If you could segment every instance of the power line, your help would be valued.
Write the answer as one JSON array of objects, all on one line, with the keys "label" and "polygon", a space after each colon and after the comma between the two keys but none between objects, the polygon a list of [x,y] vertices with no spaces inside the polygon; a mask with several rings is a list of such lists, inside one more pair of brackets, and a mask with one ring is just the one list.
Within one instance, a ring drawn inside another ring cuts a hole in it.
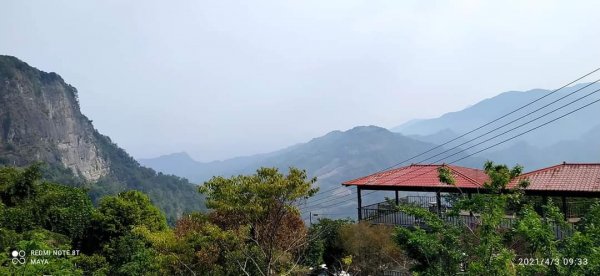
[{"label": "power line", "polygon": [[[483,149],[448,163],[448,164],[452,164],[463,160],[467,158],[500,145],[517,138],[547,125],[561,119],[574,113],[580,110],[590,106],[596,103],[600,102],[600,98],[596,100],[591,102],[587,104],[569,112],[547,122],[530,129],[519,134],[511,137],[495,144],[487,147]],[[419,177],[429,173],[434,170],[437,170],[437,167],[432,170],[429,170],[424,173],[405,180],[403,181],[408,181]],[[331,208],[337,204],[333,204],[323,207],[325,208]],[[600,89],[599,89],[595,91],[600,91]],[[376,191],[370,192],[372,193]],[[371,193],[366,193],[369,194]]]},{"label": "power line", "polygon": [[587,77],[599,71],[600,71],[600,67],[568,83],[559,88],[520,107],[512,111],[493,120],[478,127],[459,136],[449,140],[426,151],[416,155],[383,169],[376,172],[374,174],[389,170],[404,163],[414,159],[446,145],[470,134],[474,132],[492,124],[517,112],[541,100],[550,96],[574,83]]},{"label": "power line", "polygon": [[[592,95],[600,91],[600,89],[598,89],[581,97],[562,106],[526,122],[483,141],[476,144],[465,149],[463,149],[455,153],[432,162],[427,165],[433,165],[450,157],[454,156],[459,153],[464,152],[470,149],[487,142],[504,135],[517,129],[536,121],[553,113],[575,103]],[[449,152],[460,147],[462,145],[466,144],[475,140],[490,133],[490,132],[479,136],[462,144],[430,157],[419,162],[418,163],[424,162],[432,158],[440,155],[444,153]],[[394,180],[404,175],[400,175],[391,179]]]},{"label": "power line", "polygon": [[[330,198],[322,198],[309,203],[307,200],[307,205],[300,208],[299,207],[300,211],[305,211],[309,208],[313,206],[315,206],[322,203],[323,202],[327,202],[332,199]],[[337,199],[344,198],[354,194],[355,193],[351,190],[349,190],[349,193],[345,195],[337,197],[334,197]],[[339,187],[337,188],[341,188],[343,187]]]},{"label": "power line", "polygon": [[[549,106],[570,96],[596,83],[600,81],[600,78],[594,82],[587,85],[569,94],[558,99],[535,110],[526,114],[503,125],[462,143],[454,147],[432,156],[428,157],[428,158],[416,163],[421,163],[434,157],[440,156],[445,153],[458,148],[473,141],[477,140],[477,139],[492,133],[509,125],[537,112]],[[600,90],[595,91],[577,99],[577,100],[573,101],[566,105],[563,105],[561,108],[553,110],[555,111],[560,109],[569,105],[585,98],[599,91]],[[550,113],[545,113],[548,114]],[[531,122],[533,121],[528,121]]]},{"label": "power line", "polygon": [[[550,96],[576,82],[600,70],[600,67],[590,72],[565,85],[514,110],[472,130],[452,139],[430,149],[393,165],[387,168],[378,171],[377,173],[385,171],[411,160],[424,155],[432,151],[468,135],[474,132],[492,124],[517,112],[541,100]],[[425,159],[425,161],[450,151],[484,136],[502,128],[541,110],[592,85],[600,81],[599,79],[573,92],[539,108],[504,125],[459,145],[443,152]],[[316,201],[310,203],[315,205],[319,201],[319,205],[328,202],[352,195],[352,193],[347,195],[324,201],[322,201],[328,198],[324,198],[319,199]],[[338,186],[323,192],[323,194],[340,188]],[[309,205],[301,208],[304,209],[314,207]],[[370,179],[369,182],[375,181],[379,178]],[[457,153],[454,154],[440,160],[440,161],[449,157],[456,155]],[[515,129],[515,127],[509,131],[502,134],[503,135]],[[499,137],[498,135],[493,138]],[[483,142],[489,141],[489,139]],[[474,146],[482,144],[480,143]],[[590,95],[589,93],[586,97]],[[581,98],[577,100],[583,99]],[[531,121],[527,123],[533,122]],[[522,125],[518,127],[524,126]],[[364,195],[370,194],[368,193]]]},{"label": "power line", "polygon": [[[530,129],[519,134],[511,137],[495,144],[487,147],[476,152],[472,153],[448,163],[448,164],[452,164],[463,160],[467,158],[487,150],[495,147],[524,135],[540,128],[567,116],[582,109],[594,104],[600,102],[600,98],[594,101],[576,109],[571,111],[556,118],[547,122]],[[428,171],[424,173],[410,178],[403,181],[408,181],[419,177],[429,173],[434,170],[437,170],[437,167],[432,170],[428,170]]]}]

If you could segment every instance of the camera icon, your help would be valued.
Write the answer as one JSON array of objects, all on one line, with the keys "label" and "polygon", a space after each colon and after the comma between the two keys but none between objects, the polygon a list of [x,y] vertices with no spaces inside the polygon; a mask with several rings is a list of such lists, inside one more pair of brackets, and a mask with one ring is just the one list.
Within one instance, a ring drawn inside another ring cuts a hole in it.
[{"label": "camera icon", "polygon": [[16,250],[11,251],[12,263],[16,265],[18,264],[22,265],[25,264],[26,260],[25,258],[26,254],[25,251],[21,250],[18,251]]}]

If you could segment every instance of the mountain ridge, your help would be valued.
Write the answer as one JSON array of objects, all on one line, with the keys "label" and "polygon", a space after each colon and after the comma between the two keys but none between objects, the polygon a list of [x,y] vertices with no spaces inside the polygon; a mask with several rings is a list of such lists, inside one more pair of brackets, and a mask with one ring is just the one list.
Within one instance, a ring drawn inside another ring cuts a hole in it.
[{"label": "mountain ridge", "polygon": [[[548,104],[545,108],[511,124],[514,125],[520,124],[546,113],[570,102],[588,93],[593,90],[600,89],[600,84],[580,83],[556,91],[553,95],[537,100],[543,96],[548,95],[554,91],[539,89],[533,89],[525,91],[509,91],[481,101],[467,108],[458,111],[446,113],[436,118],[421,120],[409,125],[404,124],[397,127],[391,128],[392,131],[409,135],[429,136],[448,128],[458,134],[463,134],[522,107],[522,109],[473,134],[477,135],[515,119]],[[563,140],[570,140],[577,139],[590,130],[595,126],[583,122],[588,122],[590,118],[600,118],[600,112],[598,108],[590,107],[572,114],[554,123],[552,128],[542,128],[519,138],[504,145],[508,146],[519,141],[524,141],[542,146],[549,146]],[[549,119],[556,117],[580,106],[598,97],[594,96],[548,115]],[[530,128],[547,120],[541,119],[522,129]],[[592,85],[576,93],[575,91],[589,84]],[[550,104],[561,97],[566,97],[558,102]],[[558,129],[569,130],[556,132],[552,129]],[[574,91],[574,95],[566,96]],[[534,100],[538,101],[530,105]]]},{"label": "mountain ridge", "polygon": [[[205,178],[201,178],[199,172],[208,170],[214,172],[216,176],[228,177],[233,175],[254,173],[258,167],[276,167],[283,171],[291,166],[304,169],[312,176],[317,177],[317,186],[321,189],[316,199],[309,199],[306,204],[312,206],[317,211],[324,213],[335,213],[341,216],[355,216],[355,212],[352,206],[354,202],[350,199],[334,207],[328,207],[327,200],[312,204],[319,198],[327,198],[331,201],[344,197],[350,193],[350,189],[341,186],[342,182],[376,172],[384,168],[394,165],[400,160],[404,160],[431,148],[436,145],[430,143],[419,141],[377,126],[360,126],[344,131],[336,130],[282,150],[257,156],[246,157],[248,162],[240,166],[233,164],[232,159],[219,162],[222,167],[218,169],[207,167],[207,163],[198,162],[193,170],[185,171],[178,171],[179,175],[189,178],[194,182],[201,183],[209,179],[208,174],[204,174]],[[458,164],[479,167],[485,160],[474,158],[468,158]],[[159,171],[178,174],[164,167],[153,167]],[[152,167],[150,160],[139,160],[143,164]],[[370,197],[365,197],[365,204],[369,203]],[[171,163],[171,168],[178,166]]]}]

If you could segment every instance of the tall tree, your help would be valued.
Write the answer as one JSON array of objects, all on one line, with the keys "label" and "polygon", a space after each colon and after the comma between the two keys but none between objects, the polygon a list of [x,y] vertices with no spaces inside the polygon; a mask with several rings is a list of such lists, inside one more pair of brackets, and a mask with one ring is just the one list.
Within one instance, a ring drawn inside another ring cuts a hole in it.
[{"label": "tall tree", "polygon": [[[514,275],[517,270],[514,264],[515,252],[504,244],[504,234],[509,230],[503,223],[509,206],[519,206],[523,193],[522,189],[529,184],[523,180],[515,189],[509,189],[508,184],[522,173],[522,167],[516,166],[512,169],[504,165],[497,165],[492,162],[486,162],[484,169],[490,179],[483,184],[487,194],[478,194],[470,198],[462,196],[454,203],[453,210],[444,216],[457,216],[462,210],[477,214],[475,218],[477,222],[475,227],[463,225],[459,226],[448,224],[443,218],[418,207],[408,206],[399,206],[400,210],[423,220],[428,227],[411,229],[397,228],[396,238],[399,245],[409,253],[418,263],[413,268],[419,272],[431,275],[454,275],[459,269],[461,263],[467,264],[466,270],[470,273],[476,275]],[[450,170],[443,166],[438,170],[440,182],[450,185],[454,185],[454,178]]]},{"label": "tall tree", "polygon": [[[306,244],[306,229],[296,206],[299,202],[308,198],[316,193],[317,189],[312,187],[317,178],[309,179],[305,171],[294,168],[290,168],[287,175],[282,174],[275,168],[261,168],[253,175],[242,175],[229,178],[215,177],[199,188],[201,192],[205,194],[207,207],[212,209],[211,220],[224,230],[240,229],[246,227],[248,230],[246,239],[249,244],[241,252],[258,274],[263,275],[274,275],[283,273],[293,270],[299,262],[302,255],[302,249]],[[245,265],[239,265],[246,274],[250,274]]]}]

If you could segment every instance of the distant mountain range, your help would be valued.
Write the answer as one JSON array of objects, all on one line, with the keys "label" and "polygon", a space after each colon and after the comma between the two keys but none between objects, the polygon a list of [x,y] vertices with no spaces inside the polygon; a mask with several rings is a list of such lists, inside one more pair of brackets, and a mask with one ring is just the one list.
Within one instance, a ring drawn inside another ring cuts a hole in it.
[{"label": "distant mountain range", "polygon": [[[536,130],[517,138],[480,155],[481,157],[502,163],[513,164],[518,163],[525,166],[526,170],[532,170],[562,162],[600,162],[600,103],[588,107]],[[524,92],[510,91],[480,102],[460,111],[445,114],[438,118],[422,120],[414,120],[391,129],[395,132],[402,133],[418,140],[439,144],[447,141],[485,124],[552,92],[548,90],[536,89]],[[551,95],[480,130],[461,138],[447,146],[458,145],[497,127],[517,119],[556,100],[568,96],[564,99],[477,140],[473,143],[469,143],[462,146],[464,148],[525,123],[573,101],[587,94],[600,88],[599,83],[583,88],[589,84],[579,84],[558,91]],[[475,147],[474,150],[490,145],[549,121],[561,115],[600,98],[597,93],[547,116],[513,131],[479,147]]]},{"label": "distant mountain range", "polygon": [[140,163],[166,173],[185,176],[191,180],[200,183],[207,180],[216,175],[227,176],[254,172],[259,166],[272,166],[284,169],[291,166],[305,169],[313,175],[318,176],[320,180],[339,184],[348,177],[354,177],[366,173],[381,169],[383,165],[391,166],[402,158],[407,158],[436,145],[398,134],[377,126],[361,126],[345,131],[333,131],[321,137],[315,138],[305,143],[296,145],[276,152],[204,163],[195,161],[185,153],[177,153],[150,159],[139,159]]},{"label": "distant mountain range", "polygon": [[[525,92],[513,91],[503,93],[475,104],[461,111],[447,113],[438,118],[411,121],[391,129],[391,131],[407,135],[436,136],[441,132],[449,130],[456,134],[462,134],[495,119],[529,103],[551,92],[551,90],[536,89]],[[579,139],[600,124],[600,106],[591,106],[555,122],[551,126],[539,129],[518,139],[514,143],[522,141],[541,147],[549,146],[562,141]],[[507,123],[573,92],[588,84],[579,84],[561,90],[493,124],[478,133],[482,133],[497,126]],[[512,127],[525,122],[570,102],[580,97],[600,88],[600,84],[594,84],[550,106],[512,124]],[[549,120],[600,97],[599,95],[593,95],[589,97],[520,129],[522,131]],[[505,130],[511,128],[506,126]]]},{"label": "distant mountain range", "polygon": [[197,192],[196,188],[185,179],[156,172],[151,169],[143,167],[123,150],[95,129],[91,121],[80,112],[76,89],[68,84],[57,74],[43,72],[14,57],[8,56],[0,56],[0,165],[26,166],[39,161],[46,163],[45,170],[45,178],[60,183],[88,188],[93,201],[105,195],[132,189],[143,191],[166,213],[170,221],[188,211],[205,209],[203,197]]},{"label": "distant mountain range", "polygon": [[507,148],[487,153],[486,157],[497,162],[504,163],[513,163],[517,162],[524,165],[528,170],[532,170],[563,162],[596,163],[600,163],[600,125],[585,133],[578,139],[568,140],[561,141],[549,146],[536,146],[523,141],[514,144]]},{"label": "distant mountain range", "polygon": [[[336,198],[347,195],[351,191],[340,186],[343,181],[362,176],[396,164],[400,160],[410,158],[436,145],[421,141],[375,126],[361,126],[345,131],[333,131],[321,137],[315,138],[305,143],[296,145],[273,153],[237,158],[222,161],[205,163],[195,161],[185,153],[172,154],[152,159],[143,159],[139,160],[141,164],[166,173],[178,175],[188,178],[194,182],[201,183],[216,175],[228,177],[232,175],[253,173],[258,167],[277,167],[284,171],[291,166],[306,169],[309,174],[318,178],[318,185],[322,192],[315,197],[322,207],[315,207],[313,211],[341,216],[355,216],[354,197],[345,197],[346,203],[332,208],[325,208]],[[458,164],[470,166],[480,166],[485,160],[477,158],[468,158]],[[312,206],[315,200],[309,200],[308,205]]]},{"label": "distant mountain range", "polygon": [[[163,172],[186,177],[197,183],[202,183],[214,175],[226,176],[251,173],[261,166],[272,166],[284,169],[290,166],[306,169],[312,175],[318,177],[321,190],[325,191],[338,187],[336,191],[317,195],[318,202],[325,203],[316,208],[316,212],[354,216],[356,206],[355,197],[345,197],[350,191],[339,185],[344,181],[376,172],[432,148],[516,109],[551,92],[547,90],[537,89],[525,92],[507,92],[475,104],[463,110],[446,114],[436,119],[416,119],[390,130],[374,126],[357,127],[346,131],[334,131],[319,138],[275,152],[206,163],[197,162],[185,153],[172,154],[156,158],[139,160],[141,164]],[[461,161],[458,165],[480,168],[486,160],[512,165],[519,164],[524,165],[526,170],[532,170],[562,162],[600,162],[600,106],[592,106],[506,144]],[[598,97],[588,99],[517,130],[481,146],[468,150],[442,162],[452,161],[561,115]],[[425,158],[463,143],[493,128],[490,126],[453,142],[407,163],[424,161],[429,163],[473,145],[468,143],[446,154],[430,159]],[[580,84],[560,91],[492,125],[499,126],[580,88],[585,84]],[[555,108],[599,88],[599,85],[594,85],[551,106]],[[541,115],[552,109],[548,108],[497,131],[496,134]],[[339,198],[347,203],[331,208],[326,208],[331,202],[320,198]],[[381,201],[383,194],[373,201]],[[489,138],[492,134],[476,141]]]}]

